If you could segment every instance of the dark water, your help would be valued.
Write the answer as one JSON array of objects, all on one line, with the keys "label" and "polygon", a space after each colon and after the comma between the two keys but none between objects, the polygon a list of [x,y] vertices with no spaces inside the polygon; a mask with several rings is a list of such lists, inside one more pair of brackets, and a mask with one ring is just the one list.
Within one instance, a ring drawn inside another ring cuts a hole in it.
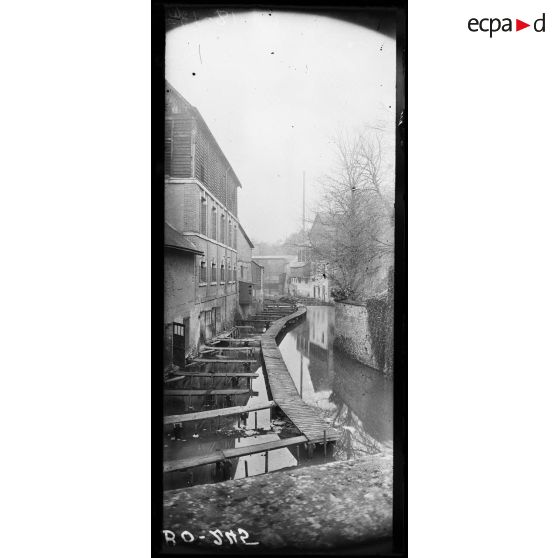
[{"label": "dark water", "polygon": [[306,320],[288,333],[280,344],[281,353],[297,388],[303,399],[309,404],[316,407],[325,418],[342,431],[342,438],[337,444],[336,457],[340,459],[355,458],[383,451],[391,452],[393,445],[393,383],[379,372],[350,358],[333,348],[335,329],[335,308],[330,306],[308,306]]},{"label": "dark water", "polygon": [[[221,449],[244,447],[276,440],[285,437],[280,428],[272,423],[271,409],[250,412],[245,420],[239,421],[238,416],[202,421],[195,423],[185,423],[177,440],[170,424],[166,427],[164,442],[164,460],[173,460],[205,455]],[[218,482],[232,478],[241,478],[265,473],[266,458],[264,453],[257,453],[248,456],[232,459],[227,472],[215,464],[199,466],[188,470],[165,474],[164,480],[165,490],[200,484]],[[203,405],[202,397],[172,397],[165,400],[165,415],[206,410],[215,407],[211,405]],[[235,396],[231,404],[253,406],[269,401],[262,368],[258,365],[250,370],[258,373],[258,377],[253,380],[252,388],[258,395]],[[291,467],[296,467],[299,463],[293,452],[288,448],[279,448],[268,452],[268,472]],[[216,382],[216,389],[229,387]]]}]

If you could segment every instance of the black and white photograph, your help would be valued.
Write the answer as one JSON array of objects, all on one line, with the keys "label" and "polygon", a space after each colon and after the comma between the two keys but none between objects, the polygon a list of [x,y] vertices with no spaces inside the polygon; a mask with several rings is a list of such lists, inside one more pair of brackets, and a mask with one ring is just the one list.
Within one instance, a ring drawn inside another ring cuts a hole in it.
[{"label": "black and white photograph", "polygon": [[554,70],[558,41],[553,4],[502,1],[384,0],[210,3],[205,0],[100,0],[96,2],[3,2],[1,43],[6,86],[2,88],[2,320],[1,375],[2,475],[2,557],[53,556],[72,558],[214,556],[353,556],[381,558],[516,558],[554,556],[558,493],[556,323],[558,304],[556,149],[558,81]]},{"label": "black and white photograph", "polygon": [[169,5],[165,10],[164,97],[164,223],[153,223],[164,228],[164,311],[162,379],[162,500],[161,553],[222,551],[227,552],[332,551],[366,546],[371,554],[391,555],[394,550],[394,380],[394,311],[396,267],[396,131],[404,119],[398,81],[397,10],[203,9]]}]

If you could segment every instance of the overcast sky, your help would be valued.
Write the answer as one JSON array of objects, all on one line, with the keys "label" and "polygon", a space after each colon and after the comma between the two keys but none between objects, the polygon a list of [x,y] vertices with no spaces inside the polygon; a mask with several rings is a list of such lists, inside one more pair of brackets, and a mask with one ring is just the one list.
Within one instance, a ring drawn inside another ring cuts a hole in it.
[{"label": "overcast sky", "polygon": [[198,108],[243,185],[239,195],[239,219],[251,239],[270,242],[281,240],[301,227],[302,211],[302,172],[306,171],[307,207],[313,207],[320,194],[319,178],[330,170],[333,151],[331,140],[340,131],[352,132],[367,123],[387,120],[391,131],[395,117],[395,40],[361,26],[322,16],[252,11],[232,13],[206,19],[174,29],[167,33],[166,78],[189,102]]}]

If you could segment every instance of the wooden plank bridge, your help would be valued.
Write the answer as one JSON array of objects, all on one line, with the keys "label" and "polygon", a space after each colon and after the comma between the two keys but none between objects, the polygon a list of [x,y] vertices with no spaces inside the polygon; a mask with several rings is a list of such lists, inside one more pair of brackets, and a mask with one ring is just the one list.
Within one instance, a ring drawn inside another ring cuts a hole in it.
[{"label": "wooden plank bridge", "polygon": [[294,312],[274,322],[268,330],[263,334],[261,339],[262,357],[270,388],[273,399],[285,414],[310,443],[324,443],[324,437],[326,441],[336,441],[340,435],[323,419],[315,409],[303,401],[286,366],[276,342],[280,334],[288,325],[305,317],[306,309],[300,308]]}]

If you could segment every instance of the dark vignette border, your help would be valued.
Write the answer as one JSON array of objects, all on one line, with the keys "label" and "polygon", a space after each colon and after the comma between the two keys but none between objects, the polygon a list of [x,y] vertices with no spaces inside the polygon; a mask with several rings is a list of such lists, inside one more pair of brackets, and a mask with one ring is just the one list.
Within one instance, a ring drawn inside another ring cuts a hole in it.
[{"label": "dark vignette border", "polygon": [[[152,473],[151,490],[151,556],[169,556],[160,547],[162,523],[163,483],[162,414],[163,386],[159,372],[162,364],[163,338],[161,326],[163,315],[164,252],[163,247],[164,191],[161,186],[164,181],[164,69],[166,24],[164,11],[168,7],[181,7],[190,9],[243,8],[250,9],[254,8],[319,13],[335,12],[335,17],[363,25],[363,15],[370,11],[372,17],[396,11],[396,149],[395,212],[394,333],[394,436],[393,545],[392,552],[384,554],[386,546],[384,542],[362,546],[336,549],[330,552],[304,552],[311,555],[407,556],[408,532],[408,512],[407,499],[408,489],[407,410],[408,364],[407,341],[408,284],[407,257],[407,159],[408,155],[407,134],[407,74],[407,0],[350,0],[344,3],[337,0],[305,0],[299,4],[278,0],[268,3],[244,1],[235,3],[190,1],[186,3],[168,2],[152,0],[151,117],[152,142],[151,146],[152,162],[151,178],[152,184],[151,270],[152,288],[152,303],[151,422]],[[172,552],[172,556],[201,554],[197,548],[191,553]],[[287,554],[294,555],[301,552],[286,549],[273,555]]]}]

